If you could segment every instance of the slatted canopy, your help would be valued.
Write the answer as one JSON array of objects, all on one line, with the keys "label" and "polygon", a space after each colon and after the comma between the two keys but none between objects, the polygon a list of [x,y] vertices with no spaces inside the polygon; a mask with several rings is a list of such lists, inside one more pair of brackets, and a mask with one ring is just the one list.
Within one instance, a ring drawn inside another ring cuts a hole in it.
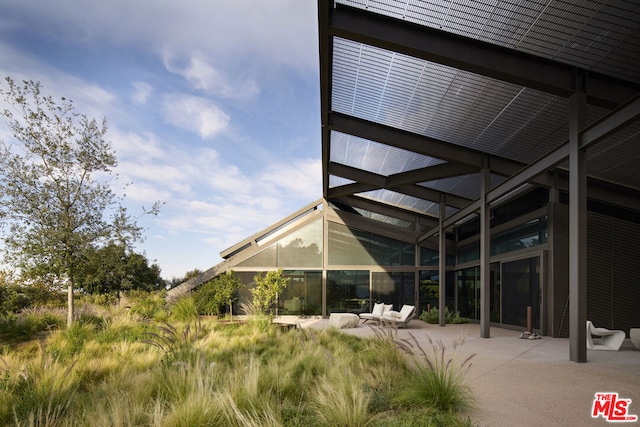
[{"label": "slatted canopy", "polygon": [[484,166],[490,171],[486,202],[496,203],[513,193],[533,185],[568,187],[569,98],[577,92],[587,95],[586,125],[580,134],[582,149],[586,150],[590,197],[640,211],[640,30],[640,3],[634,0],[585,1],[531,0],[318,0],[320,56],[323,180],[324,197],[340,206],[377,216],[381,221],[401,223],[402,212],[422,217],[416,236],[416,244],[437,233],[437,219],[444,213],[447,227],[478,210],[481,196],[480,172]]},{"label": "slatted canopy", "polygon": [[[568,194],[568,272],[570,360],[586,362],[586,281],[587,197],[640,213],[640,39],[640,3],[633,0],[318,0],[323,174],[323,196],[342,210],[394,224],[403,214],[413,213],[417,245],[437,235],[441,273],[445,268],[445,230],[471,217],[480,216],[480,336],[489,338],[490,286],[490,208],[534,186],[547,186]],[[440,281],[439,306],[445,305],[445,286]],[[444,326],[443,309],[439,321]]]}]

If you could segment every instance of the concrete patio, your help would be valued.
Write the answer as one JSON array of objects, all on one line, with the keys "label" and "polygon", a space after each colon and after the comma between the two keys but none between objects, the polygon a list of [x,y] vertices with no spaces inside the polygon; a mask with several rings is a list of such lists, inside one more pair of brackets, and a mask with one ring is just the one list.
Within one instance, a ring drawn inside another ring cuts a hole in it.
[{"label": "concrete patio", "polygon": [[[628,408],[628,415],[640,415],[640,353],[627,338],[620,351],[600,351],[588,350],[588,363],[577,363],[569,361],[569,340],[546,337],[534,340],[520,339],[521,331],[491,327],[491,338],[480,338],[479,324],[449,325],[443,327],[428,324],[419,320],[413,320],[408,327],[397,331],[398,338],[409,338],[411,333],[425,349],[430,350],[429,340],[442,340],[447,351],[451,351],[456,340],[464,336],[464,344],[456,350],[461,359],[475,353],[467,378],[476,399],[477,407],[467,413],[477,426],[565,426],[606,425],[610,424],[602,417],[592,419],[591,414],[595,394],[599,392],[617,392],[619,397],[633,400]],[[289,319],[303,328],[329,328],[327,319]],[[357,327],[342,330],[347,333],[365,337],[375,335],[373,328],[360,322]]]}]

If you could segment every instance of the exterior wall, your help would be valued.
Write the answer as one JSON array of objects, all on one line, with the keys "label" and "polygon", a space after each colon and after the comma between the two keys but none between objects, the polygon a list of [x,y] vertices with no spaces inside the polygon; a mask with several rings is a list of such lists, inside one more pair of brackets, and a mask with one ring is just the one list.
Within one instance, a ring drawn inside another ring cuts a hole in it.
[{"label": "exterior wall", "polygon": [[613,329],[622,330],[629,334],[629,328],[640,327],[640,318],[637,313],[640,308],[640,263],[638,259],[640,252],[640,224],[622,220],[598,213],[590,212],[588,218],[587,261],[587,317],[595,326]]}]

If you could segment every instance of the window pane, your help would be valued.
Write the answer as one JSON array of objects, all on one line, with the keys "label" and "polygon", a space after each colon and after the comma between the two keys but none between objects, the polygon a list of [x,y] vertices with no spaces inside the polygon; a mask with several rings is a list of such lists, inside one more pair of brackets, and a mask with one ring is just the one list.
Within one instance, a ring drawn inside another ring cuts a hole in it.
[{"label": "window pane", "polygon": [[347,227],[343,225],[329,222],[328,260],[330,265],[366,265],[397,266],[402,265],[411,266],[415,265],[415,245],[394,239]]},{"label": "window pane", "polygon": [[370,311],[369,302],[369,271],[352,271],[340,270],[338,271],[327,271],[327,312],[346,312],[357,313]]},{"label": "window pane", "polygon": [[404,304],[411,305],[415,305],[415,273],[397,273],[375,272],[372,275],[372,300],[375,302],[381,302],[387,304],[392,304],[394,310],[399,311]]},{"label": "window pane", "polygon": [[284,274],[289,280],[287,286],[278,299],[279,314],[300,315],[322,315],[322,273],[319,271],[285,271]]},{"label": "window pane", "polygon": [[330,265],[371,265],[371,258],[368,248],[368,241],[362,232],[358,230],[353,230],[343,225],[330,222],[328,224],[328,261]]},{"label": "window pane", "polygon": [[239,267],[283,268],[310,267],[322,268],[322,243],[323,239],[322,220],[320,219],[280,239],[263,250],[246,260],[238,264]]}]

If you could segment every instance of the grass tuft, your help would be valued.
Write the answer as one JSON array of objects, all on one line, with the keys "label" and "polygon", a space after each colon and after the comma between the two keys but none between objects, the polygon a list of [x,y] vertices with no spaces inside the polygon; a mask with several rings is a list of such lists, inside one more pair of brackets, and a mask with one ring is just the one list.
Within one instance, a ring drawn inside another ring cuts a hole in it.
[{"label": "grass tuft", "polygon": [[460,337],[454,342],[452,355],[449,355],[443,342],[439,340],[435,341],[428,337],[431,351],[427,351],[420,345],[415,336],[409,333],[410,339],[397,340],[397,345],[404,351],[414,357],[413,372],[406,385],[399,395],[399,400],[402,404],[413,405],[427,405],[443,413],[462,410],[473,406],[473,396],[470,389],[464,382],[465,376],[472,363],[474,353],[460,361],[456,353],[457,348],[463,344],[464,336]]}]

